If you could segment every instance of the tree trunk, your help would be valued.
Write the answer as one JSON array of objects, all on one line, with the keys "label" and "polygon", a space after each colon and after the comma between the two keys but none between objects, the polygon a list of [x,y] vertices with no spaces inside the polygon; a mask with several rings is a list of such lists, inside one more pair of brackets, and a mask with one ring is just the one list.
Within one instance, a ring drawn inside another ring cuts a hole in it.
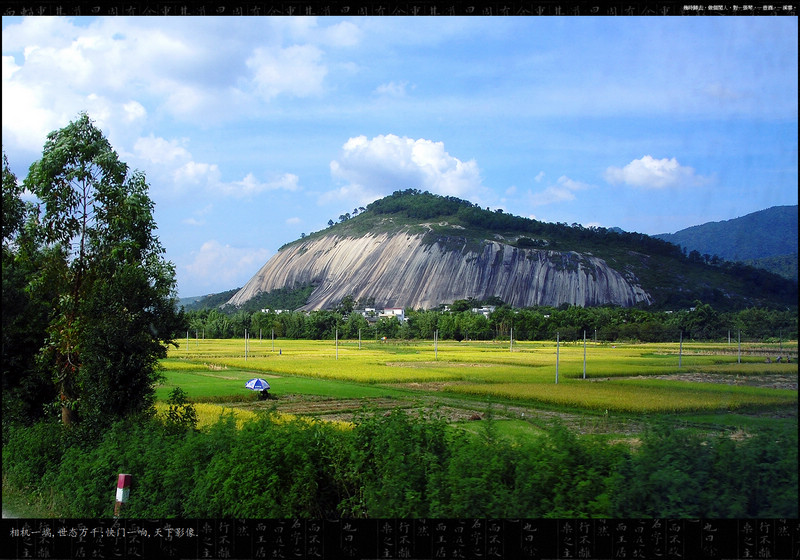
[{"label": "tree trunk", "polygon": [[66,406],[62,406],[61,411],[61,420],[63,425],[67,427],[71,427],[77,423],[77,413],[73,410]]}]

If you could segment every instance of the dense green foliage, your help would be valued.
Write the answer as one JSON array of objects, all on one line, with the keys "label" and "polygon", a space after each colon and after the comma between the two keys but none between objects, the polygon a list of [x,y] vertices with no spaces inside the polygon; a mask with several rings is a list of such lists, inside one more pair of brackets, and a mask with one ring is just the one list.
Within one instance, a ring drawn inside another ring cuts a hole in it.
[{"label": "dense green foliage", "polygon": [[745,260],[744,264],[769,271],[773,273],[796,282],[798,281],[798,253],[788,255],[783,255],[759,258],[760,259]]},{"label": "dense green foliage", "polygon": [[[347,312],[341,304],[336,311],[322,310],[311,312],[251,312],[240,310],[230,315],[216,309],[188,313],[192,337],[222,338],[243,337],[246,329],[253,336],[271,336],[294,339],[333,339],[338,328],[338,338],[347,339],[363,338],[416,339],[433,339],[435,330],[442,340],[481,340],[508,339],[513,333],[514,340],[553,340],[558,332],[563,340],[581,340],[585,330],[587,338],[604,341],[633,340],[644,342],[661,342],[678,341],[682,335],[687,340],[722,340],[741,331],[742,340],[797,339],[797,311],[751,308],[736,312],[719,312],[707,304],[696,302],[692,308],[673,313],[614,307],[585,308],[573,306],[514,309],[501,304],[487,315],[471,311],[484,303],[474,300],[458,300],[447,310],[406,310],[406,321],[401,322],[394,318],[381,318],[376,322],[369,322],[358,310]],[[492,299],[489,304],[502,303]]]},{"label": "dense green foliage", "polygon": [[154,403],[154,383],[159,379],[158,360],[166,356],[167,345],[184,329],[184,317],[176,308],[174,266],[163,259],[164,250],[155,234],[154,205],[148,194],[149,187],[142,172],[130,171],[86,114],[47,136],[41,159],[32,164],[22,186],[38,198],[39,206],[22,204],[21,189],[3,161],[3,408],[15,421],[30,422],[60,409],[63,423],[75,426],[81,424],[87,437],[127,415],[145,413]]},{"label": "dense green foliage", "polygon": [[286,287],[268,292],[262,292],[238,307],[229,306],[225,304],[238,292],[240,288],[235,289],[194,299],[182,300],[185,311],[199,311],[217,309],[221,309],[229,313],[234,313],[239,310],[250,312],[255,312],[263,309],[284,310],[295,310],[306,304],[314,287],[309,285],[292,288]]},{"label": "dense green foliage", "polygon": [[635,454],[626,458],[613,477],[612,515],[623,517],[704,517],[717,518],[780,517],[784,512],[797,511],[797,456],[796,427],[793,435],[768,428],[742,442],[720,437],[705,442],[699,435],[687,431],[673,430],[661,427],[653,429],[643,440],[642,448]]},{"label": "dense green foliage", "polygon": [[[57,391],[50,374],[38,366],[37,357],[44,343],[53,301],[59,296],[54,283],[48,276],[39,274],[52,252],[42,248],[32,217],[36,214],[33,205],[23,203],[21,198],[22,188],[10,170],[4,153],[3,157],[2,188],[3,193],[2,220],[3,241],[2,248],[2,392],[4,431],[6,426],[5,421],[32,422],[47,414],[42,404],[55,401]],[[31,279],[38,277],[39,281],[31,285]]]},{"label": "dense green foliage", "polygon": [[364,411],[349,430],[323,422],[287,421],[268,412],[238,428],[232,417],[223,418],[208,430],[166,428],[159,420],[119,421],[96,442],[70,442],[59,424],[45,423],[15,429],[2,454],[5,482],[49,501],[54,515],[73,517],[106,517],[113,512],[116,476],[120,471],[134,475],[130,500],[123,514],[130,517],[458,517],[797,517],[797,429],[767,430],[736,442],[727,435],[701,436],[683,429],[654,429],[645,434],[638,448],[577,435],[558,425],[524,442],[497,437],[494,421],[485,419],[477,435],[450,428],[443,419],[399,411],[381,416]]}]

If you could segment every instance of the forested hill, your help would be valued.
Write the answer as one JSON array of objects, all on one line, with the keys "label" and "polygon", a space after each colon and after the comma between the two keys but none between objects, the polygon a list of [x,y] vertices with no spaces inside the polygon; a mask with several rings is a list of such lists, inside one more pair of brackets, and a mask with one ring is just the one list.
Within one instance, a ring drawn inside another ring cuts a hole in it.
[{"label": "forested hill", "polygon": [[778,206],[726,221],[712,222],[684,229],[672,234],[661,234],[654,237],[676,244],[689,251],[696,251],[703,255],[716,256],[727,261],[742,261],[797,280],[798,230],[798,205],[792,206]]},{"label": "forested hill", "polygon": [[[749,266],[715,259],[695,251],[687,253],[675,244],[646,235],[563,223],[547,223],[481,207],[465,200],[410,189],[397,192],[329,222],[329,227],[285,245],[228,303],[239,308],[262,294],[312,285],[314,289],[304,309],[328,308],[347,294],[386,300],[385,305],[422,305],[424,309],[457,299],[499,296],[512,305],[635,305],[667,310],[691,307],[697,299],[724,311],[756,306],[782,308],[797,306],[797,282]],[[402,277],[407,283],[389,288],[389,279]],[[505,284],[497,284],[497,278],[505,278],[511,270],[517,271]],[[428,291],[426,298],[420,295],[423,288]],[[425,277],[413,276],[415,270]]]},{"label": "forested hill", "polygon": [[393,233],[398,231],[425,232],[432,236],[440,234],[453,234],[467,239],[480,240],[501,237],[506,242],[521,248],[539,248],[557,251],[598,251],[597,256],[605,252],[613,253],[618,249],[629,249],[646,253],[677,257],[682,255],[680,249],[673,244],[643,234],[626,232],[618,229],[588,228],[575,224],[543,222],[507,213],[500,209],[492,210],[452,196],[443,196],[408,188],[373,202],[358,214],[343,214],[337,223],[329,222],[330,227],[285,245],[281,249],[314,237],[333,233],[358,236],[369,233]]}]

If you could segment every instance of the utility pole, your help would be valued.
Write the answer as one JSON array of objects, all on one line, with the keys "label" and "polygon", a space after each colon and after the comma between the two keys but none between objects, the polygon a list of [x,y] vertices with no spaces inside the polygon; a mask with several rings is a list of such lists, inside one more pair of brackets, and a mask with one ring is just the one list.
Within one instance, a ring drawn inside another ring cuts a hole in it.
[{"label": "utility pole", "polygon": [[559,334],[557,331],[557,345],[556,366],[556,372],[555,383],[558,384],[559,366]]},{"label": "utility pole", "polygon": [[513,326],[510,331],[510,352],[513,352]]},{"label": "utility pole", "polygon": [[738,358],[737,363],[741,363],[741,331],[739,328],[738,333]]},{"label": "utility pole", "polygon": [[584,329],[583,334],[583,347],[584,351],[583,362],[583,379],[587,378],[586,377],[586,332]]},{"label": "utility pole", "polygon": [[679,355],[679,362],[678,366],[680,370],[682,363],[682,330],[681,328],[680,335]]}]

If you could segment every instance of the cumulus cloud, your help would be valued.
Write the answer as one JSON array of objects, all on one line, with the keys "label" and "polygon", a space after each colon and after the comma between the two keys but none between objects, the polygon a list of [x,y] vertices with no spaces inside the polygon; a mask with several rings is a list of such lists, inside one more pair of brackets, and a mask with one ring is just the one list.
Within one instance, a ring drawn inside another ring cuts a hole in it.
[{"label": "cumulus cloud", "polygon": [[135,18],[100,18],[84,22],[73,18],[24,18],[3,27],[3,105],[2,124],[4,141],[34,152],[40,150],[47,133],[62,126],[86,109],[111,138],[116,135],[130,140],[141,133],[131,126],[167,116],[190,122],[218,123],[241,118],[251,118],[277,96],[304,97],[321,95],[328,69],[324,56],[328,50],[352,47],[360,42],[362,35],[356,23],[309,19],[299,26],[290,18],[264,21],[259,18],[239,24],[234,34],[217,22],[203,20],[161,22]]},{"label": "cumulus cloud", "polygon": [[554,185],[550,185],[542,191],[534,192],[529,192],[529,202],[534,206],[540,206],[573,200],[576,198],[575,192],[592,188],[590,184],[585,183],[571,179],[566,176],[561,176]]},{"label": "cumulus cloud", "polygon": [[270,251],[263,248],[233,247],[227,244],[223,245],[214,239],[203,243],[199,250],[192,253],[192,261],[183,267],[184,271],[193,277],[194,283],[208,289],[217,289],[221,286],[240,286],[247,282],[267,260],[270,255]]},{"label": "cumulus cloud", "polygon": [[612,166],[607,169],[603,177],[611,184],[625,184],[630,186],[651,189],[658,189],[683,186],[698,186],[706,183],[711,179],[695,174],[695,170],[691,167],[680,165],[675,158],[656,159],[649,155],[632,161],[622,168]]},{"label": "cumulus cloud", "polygon": [[484,189],[477,164],[474,160],[464,161],[452,156],[446,151],[443,143],[424,139],[414,139],[388,134],[368,139],[363,135],[349,139],[343,146],[341,158],[331,162],[330,166],[333,177],[345,181],[346,185],[323,196],[323,201],[339,198],[357,199],[361,204],[397,190],[415,188],[443,195],[454,196],[470,199],[479,198]]}]

